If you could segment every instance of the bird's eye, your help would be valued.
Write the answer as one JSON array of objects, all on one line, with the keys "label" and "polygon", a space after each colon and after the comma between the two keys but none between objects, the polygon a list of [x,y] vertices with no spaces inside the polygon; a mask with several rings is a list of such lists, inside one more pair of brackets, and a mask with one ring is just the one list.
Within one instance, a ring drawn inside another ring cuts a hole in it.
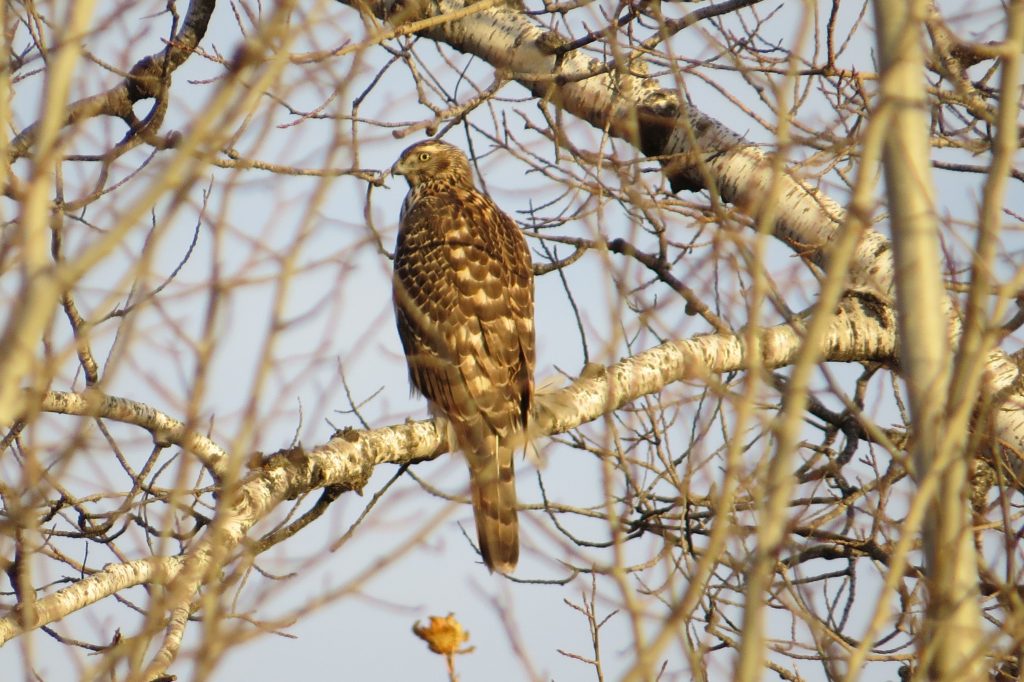
[{"label": "bird's eye", "polygon": [[424,162],[430,159],[430,153],[425,151],[419,153],[418,157],[420,161],[424,161]]}]

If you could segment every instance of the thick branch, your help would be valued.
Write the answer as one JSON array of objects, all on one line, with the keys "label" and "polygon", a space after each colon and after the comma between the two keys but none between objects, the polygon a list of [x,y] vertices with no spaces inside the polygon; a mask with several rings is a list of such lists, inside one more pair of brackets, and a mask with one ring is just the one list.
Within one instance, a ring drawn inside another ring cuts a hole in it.
[{"label": "thick branch", "polygon": [[[251,528],[282,501],[328,485],[347,490],[361,490],[378,464],[402,464],[436,457],[447,451],[446,435],[431,421],[408,423],[364,431],[344,430],[325,444],[308,452],[297,448],[272,455],[240,485],[197,546],[189,555],[165,560],[145,560],[109,567],[86,580],[36,601],[36,619],[26,626],[15,616],[0,619],[0,644],[30,628],[48,624],[123,588],[158,578],[176,577],[174,586],[197,590],[213,561],[227,562]],[[751,361],[740,336],[715,334],[682,341],[668,342],[606,368],[588,368],[572,386],[540,398],[534,436],[564,432],[613,411],[645,395],[655,393],[677,381],[745,369]],[[868,295],[845,299],[819,349],[824,361],[891,361],[896,347],[895,322],[891,310]],[[100,416],[152,428],[154,424],[180,424],[154,411],[144,420],[135,403],[115,398],[91,399],[73,394],[50,394],[44,404],[55,411]],[[801,350],[802,336],[794,326],[784,325],[762,331],[760,366],[777,367],[790,364]],[[67,406],[81,406],[77,412]]]},{"label": "thick branch", "polygon": [[[975,681],[988,678],[980,653],[984,651],[978,595],[977,557],[968,504],[967,431],[946,432],[951,360],[942,278],[939,235],[929,163],[928,116],[924,86],[924,58],[920,36],[928,4],[925,0],[897,4],[876,0],[874,7],[879,26],[878,39],[882,77],[880,107],[885,107],[891,123],[884,150],[884,168],[897,267],[896,286],[901,358],[916,435],[911,449],[921,496],[934,489],[923,529],[928,573],[928,615],[918,653],[920,666],[929,679]],[[927,478],[935,478],[934,488],[927,486]],[[911,532],[908,521],[903,532]]]},{"label": "thick branch", "polygon": [[39,409],[46,412],[102,418],[143,427],[152,434],[154,442],[161,446],[177,445],[196,455],[209,470],[218,478],[223,474],[227,461],[227,453],[209,438],[201,435],[190,429],[183,423],[143,403],[93,392],[85,394],[51,391],[44,396]]},{"label": "thick branch", "polygon": [[18,614],[0,619],[0,645],[28,630],[47,625],[122,590],[145,584],[167,584],[176,577],[182,566],[182,557],[151,557],[120,564],[112,564],[86,578],[34,602],[32,623],[24,623]]},{"label": "thick branch", "polygon": [[[205,35],[215,4],[215,0],[192,0],[178,32],[163,51],[140,59],[119,84],[104,92],[81,99],[69,105],[64,114],[63,127],[85,119],[104,115],[129,120],[134,118],[132,106],[135,102],[146,99],[162,97],[172,72],[185,62]],[[27,155],[35,142],[38,126],[35,122],[17,135],[10,143],[10,157],[14,159]]]},{"label": "thick branch", "polygon": [[[716,120],[683,102],[676,91],[664,88],[654,79],[646,76],[646,66],[639,57],[629,63],[607,64],[576,51],[562,52],[570,42],[556,32],[535,25],[529,17],[510,3],[420,30],[420,34],[483,59],[536,94],[593,125],[630,142],[646,155],[658,158],[673,189],[707,190],[758,220],[770,211],[775,236],[824,269],[828,269],[831,249],[846,221],[845,211],[834,201],[785,170],[777,177],[770,156]],[[997,348],[987,356],[983,394],[997,396],[993,404],[995,439],[1018,458],[1024,456],[1024,384],[1019,380],[1020,370]],[[892,299],[894,272],[890,242],[874,230],[865,229],[858,242],[849,273],[854,286],[870,289],[887,299]],[[464,8],[460,0],[440,0],[437,4],[414,0],[379,0],[370,6],[381,19],[398,16],[404,21],[449,15]],[[950,317],[949,337],[960,338],[960,319]],[[364,3],[340,0],[361,9]],[[954,310],[947,298],[946,308]]]}]

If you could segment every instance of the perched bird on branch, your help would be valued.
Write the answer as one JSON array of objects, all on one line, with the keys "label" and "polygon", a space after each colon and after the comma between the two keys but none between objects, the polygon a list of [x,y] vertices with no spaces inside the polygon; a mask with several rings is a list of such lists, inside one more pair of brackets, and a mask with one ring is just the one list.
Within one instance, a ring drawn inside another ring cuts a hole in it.
[{"label": "perched bird on branch", "polygon": [[394,265],[393,298],[399,334],[405,351],[412,387],[427,398],[432,415],[446,419],[458,449],[463,451],[469,464],[471,494],[481,554],[489,569],[509,574],[516,566],[519,551],[513,455],[525,442],[534,389],[535,337],[533,314],[533,275],[529,249],[516,223],[475,187],[467,158],[456,146],[429,139],[408,147],[390,170],[406,178],[410,188],[402,207]]}]

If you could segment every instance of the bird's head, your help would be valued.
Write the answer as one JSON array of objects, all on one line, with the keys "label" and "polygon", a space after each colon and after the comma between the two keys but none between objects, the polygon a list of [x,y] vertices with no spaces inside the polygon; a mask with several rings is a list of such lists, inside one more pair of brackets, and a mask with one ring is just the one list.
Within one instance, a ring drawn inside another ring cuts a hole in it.
[{"label": "bird's head", "polygon": [[405,149],[391,169],[391,174],[404,176],[411,188],[426,180],[451,180],[472,184],[472,177],[468,160],[461,150],[450,144],[435,140],[424,140]]}]

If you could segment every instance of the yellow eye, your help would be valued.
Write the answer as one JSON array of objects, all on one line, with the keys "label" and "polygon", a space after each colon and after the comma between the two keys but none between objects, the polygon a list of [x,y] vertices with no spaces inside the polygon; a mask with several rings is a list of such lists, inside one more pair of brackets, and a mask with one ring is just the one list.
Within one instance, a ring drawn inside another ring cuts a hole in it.
[{"label": "yellow eye", "polygon": [[429,152],[420,152],[418,155],[418,159],[423,162],[429,160],[431,156]]}]

